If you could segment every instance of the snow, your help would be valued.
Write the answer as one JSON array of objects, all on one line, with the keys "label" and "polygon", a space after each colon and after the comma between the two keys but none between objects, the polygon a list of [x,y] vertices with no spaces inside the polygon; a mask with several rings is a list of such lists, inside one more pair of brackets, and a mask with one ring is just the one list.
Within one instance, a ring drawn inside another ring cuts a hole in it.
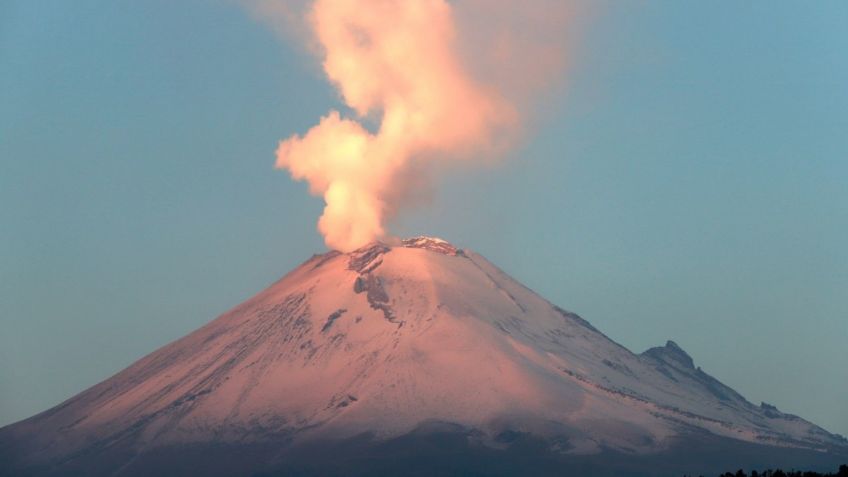
[{"label": "snow", "polygon": [[474,252],[460,250],[440,238],[417,237],[393,246],[377,243],[348,254],[333,252],[313,257],[267,289],[198,330],[146,356],[123,371],[52,410],[18,424],[22,432],[31,432],[55,453],[73,452],[86,443],[112,441],[137,428],[142,446],[215,440],[259,441],[283,434],[305,440],[328,435],[339,437],[369,432],[381,439],[401,435],[428,421],[450,422],[482,431],[489,445],[498,445],[493,438],[505,430],[568,437],[571,453],[595,453],[606,447],[632,453],[658,452],[685,429],[697,429],[741,440],[818,449],[845,445],[845,441],[808,422],[767,407],[756,406],[694,366],[692,358],[673,342],[637,355],[607,338],[582,318],[553,306]]}]

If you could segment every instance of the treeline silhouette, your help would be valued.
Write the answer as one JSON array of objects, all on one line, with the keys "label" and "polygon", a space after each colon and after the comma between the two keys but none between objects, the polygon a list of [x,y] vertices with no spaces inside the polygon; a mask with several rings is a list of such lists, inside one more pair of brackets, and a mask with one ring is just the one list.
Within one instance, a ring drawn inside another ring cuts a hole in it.
[{"label": "treeline silhouette", "polygon": [[[754,470],[749,474],[740,469],[734,473],[728,472],[719,475],[718,477],[848,477],[848,465],[841,465],[836,473],[822,473],[810,471],[798,471],[794,470],[786,471],[780,469],[772,470],[771,469],[760,472]],[[686,475],[683,477],[691,477]]]}]

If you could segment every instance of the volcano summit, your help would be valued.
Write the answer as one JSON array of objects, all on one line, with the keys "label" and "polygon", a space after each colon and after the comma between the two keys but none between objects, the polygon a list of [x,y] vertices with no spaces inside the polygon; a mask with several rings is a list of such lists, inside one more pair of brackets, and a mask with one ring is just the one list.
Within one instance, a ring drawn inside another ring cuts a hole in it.
[{"label": "volcano summit", "polygon": [[192,333],[148,355],[121,372],[48,411],[0,430],[0,472],[9,475],[434,475],[563,475],[678,475],[753,466],[834,467],[848,456],[847,440],[766,404],[756,406],[694,365],[692,358],[672,341],[637,355],[611,340],[580,317],[550,304],[478,255],[435,238],[420,237],[393,244],[374,243],[346,255],[335,251],[315,256],[254,297]]}]

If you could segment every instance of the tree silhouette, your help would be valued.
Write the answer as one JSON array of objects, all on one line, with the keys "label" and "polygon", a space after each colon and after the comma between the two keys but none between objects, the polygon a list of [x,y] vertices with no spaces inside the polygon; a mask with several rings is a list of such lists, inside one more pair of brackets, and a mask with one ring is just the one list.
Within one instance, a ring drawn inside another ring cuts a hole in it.
[{"label": "tree silhouette", "polygon": [[[797,471],[795,470],[785,471],[781,469],[768,469],[761,472],[754,470],[751,471],[750,477],[848,477],[848,465],[844,464],[839,466],[837,473],[822,473],[811,471]],[[749,477],[747,473],[742,469],[738,469],[735,473],[726,472],[717,477]]]}]

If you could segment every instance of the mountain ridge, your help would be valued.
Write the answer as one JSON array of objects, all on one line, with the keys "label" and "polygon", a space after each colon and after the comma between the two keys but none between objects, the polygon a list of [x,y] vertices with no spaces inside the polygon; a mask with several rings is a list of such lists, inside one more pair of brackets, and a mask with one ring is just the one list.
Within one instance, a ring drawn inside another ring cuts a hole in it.
[{"label": "mountain ridge", "polygon": [[525,441],[541,446],[557,458],[584,459],[613,452],[624,461],[667,453],[688,441],[739,442],[785,452],[789,449],[823,455],[848,454],[845,440],[809,422],[766,405],[757,406],[695,366],[691,357],[672,341],[637,355],[604,335],[584,319],[549,303],[477,254],[433,237],[417,237],[391,243],[375,242],[348,254],[333,251],[316,255],[261,292],[192,333],[149,354],[121,372],[48,411],[0,430],[0,465],[4,454],[16,469],[40,468],[48,475],[88,462],[130,459],[126,472],[164,449],[245,446],[250,450],[272,446],[274,455],[312,443],[367,438],[377,446],[413,435],[446,433],[479,448],[507,451]]}]

